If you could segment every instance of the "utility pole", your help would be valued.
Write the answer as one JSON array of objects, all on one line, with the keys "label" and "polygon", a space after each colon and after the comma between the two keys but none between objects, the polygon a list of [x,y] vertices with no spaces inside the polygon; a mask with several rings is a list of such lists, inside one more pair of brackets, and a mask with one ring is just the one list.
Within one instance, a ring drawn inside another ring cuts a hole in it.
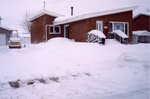
[{"label": "utility pole", "polygon": [[1,21],[2,19],[0,15],[0,17],[0,24],[1,26]]}]

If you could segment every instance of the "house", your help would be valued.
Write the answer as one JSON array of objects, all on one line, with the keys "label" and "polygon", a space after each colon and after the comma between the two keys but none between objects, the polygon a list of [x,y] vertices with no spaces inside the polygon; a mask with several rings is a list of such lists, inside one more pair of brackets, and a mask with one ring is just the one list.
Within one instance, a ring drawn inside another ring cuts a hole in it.
[{"label": "house", "polygon": [[136,31],[142,30],[146,30],[150,32],[150,12],[142,12],[144,13],[140,13],[133,18],[133,30]]},{"label": "house", "polygon": [[4,46],[8,44],[9,38],[12,32],[12,30],[6,27],[0,26],[0,46]]},{"label": "house", "polygon": [[53,25],[53,23],[54,19],[60,16],[62,16],[58,14],[50,11],[44,10],[42,10],[40,11],[33,16],[30,20],[31,24],[32,22],[31,27],[31,43],[35,43],[44,42],[51,38],[56,37],[63,37],[63,36],[62,32],[61,34],[49,34],[46,30],[47,25]]},{"label": "house", "polygon": [[96,12],[90,12],[83,14],[77,15],[73,15],[73,7],[71,7],[71,12],[72,16],[64,16],[60,14],[55,13],[50,11],[44,10],[42,10],[35,15],[30,19],[31,25],[31,42],[34,43],[44,42],[54,37],[65,37],[71,39],[73,39],[78,42],[83,42],[87,41],[87,33],[92,30],[98,30],[104,33],[107,39],[108,38],[109,38],[110,33],[115,30],[120,30],[124,32],[129,38],[129,43],[132,39],[132,12],[137,6],[124,7],[116,6],[114,7],[107,7],[110,9],[100,10],[96,10]]}]

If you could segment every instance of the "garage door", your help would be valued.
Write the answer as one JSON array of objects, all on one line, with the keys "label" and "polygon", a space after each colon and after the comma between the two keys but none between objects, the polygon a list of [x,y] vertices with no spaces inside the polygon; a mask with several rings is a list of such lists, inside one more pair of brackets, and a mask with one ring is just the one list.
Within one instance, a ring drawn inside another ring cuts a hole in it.
[{"label": "garage door", "polygon": [[2,46],[6,45],[6,34],[0,34],[0,46]]}]

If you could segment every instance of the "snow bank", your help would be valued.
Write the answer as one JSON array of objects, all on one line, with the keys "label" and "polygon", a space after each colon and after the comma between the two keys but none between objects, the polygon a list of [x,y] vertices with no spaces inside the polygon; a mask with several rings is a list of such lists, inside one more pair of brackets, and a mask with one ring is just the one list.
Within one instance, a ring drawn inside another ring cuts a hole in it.
[{"label": "snow bank", "polygon": [[[149,47],[150,49],[150,44],[124,45],[120,44],[114,40],[106,40],[106,46],[101,46],[97,44],[91,43],[79,43],[73,42],[67,39],[60,38],[56,38],[50,40],[46,43],[28,46],[26,48],[18,49],[12,49],[4,48],[0,47],[0,58],[1,62],[0,69],[0,98],[3,99],[50,99],[50,98],[57,99],[113,99],[148,99],[149,93],[149,80],[148,76],[150,67],[149,62],[150,56]],[[19,79],[21,84],[21,86],[17,89],[12,89],[8,83],[10,81],[15,81]],[[38,82],[37,79],[47,79],[48,82],[45,84]],[[32,80],[37,81],[33,84],[29,86],[26,82]],[[52,81],[51,78],[58,78],[58,81]]]},{"label": "snow bank", "polygon": [[116,30],[112,32],[118,35],[123,38],[128,38],[128,37],[125,33],[120,30]]},{"label": "snow bank", "polygon": [[93,34],[101,38],[106,38],[106,36],[104,35],[105,34],[100,31],[96,30],[90,30],[92,31],[88,32],[88,34]]},{"label": "snow bank", "polygon": [[51,42],[57,43],[61,43],[62,42],[63,43],[72,42],[74,41],[67,38],[59,37],[55,37],[57,38],[53,38],[48,41],[48,42],[52,43]]}]

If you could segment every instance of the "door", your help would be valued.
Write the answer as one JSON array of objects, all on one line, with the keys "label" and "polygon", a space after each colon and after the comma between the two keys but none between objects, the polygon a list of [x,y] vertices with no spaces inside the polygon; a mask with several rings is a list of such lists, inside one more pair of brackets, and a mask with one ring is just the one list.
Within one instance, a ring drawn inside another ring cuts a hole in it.
[{"label": "door", "polygon": [[5,46],[6,44],[6,34],[0,34],[0,46]]},{"label": "door", "polygon": [[96,29],[102,32],[103,32],[103,21],[96,21]]},{"label": "door", "polygon": [[65,38],[69,38],[69,25],[64,25],[64,36]]}]

